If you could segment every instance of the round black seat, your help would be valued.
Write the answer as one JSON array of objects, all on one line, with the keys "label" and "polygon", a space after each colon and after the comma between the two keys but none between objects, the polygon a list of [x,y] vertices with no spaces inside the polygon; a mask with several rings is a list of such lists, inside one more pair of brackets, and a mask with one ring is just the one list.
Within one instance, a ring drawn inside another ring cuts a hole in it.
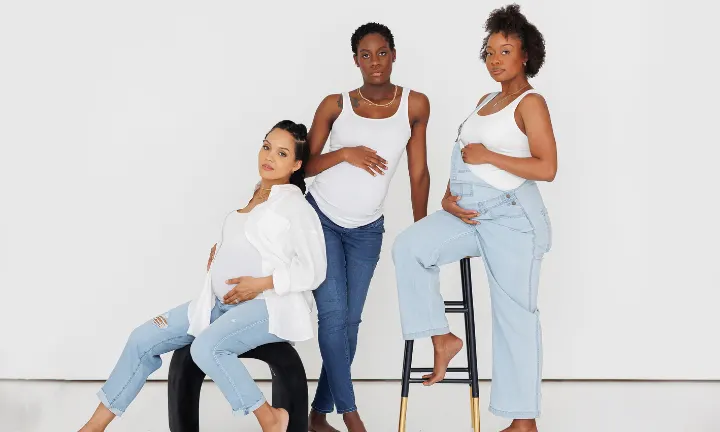
[{"label": "round black seat", "polygon": [[[293,346],[285,342],[280,342],[260,346],[241,355],[238,357],[256,359],[267,363],[272,373],[272,406],[287,409],[290,419],[287,432],[307,432],[309,408],[308,403],[308,391],[306,374],[302,361]],[[168,406],[169,424],[171,432],[199,432],[199,403],[201,387],[205,377],[204,373],[193,361],[190,351],[190,345],[175,351],[172,356],[168,379]]]}]

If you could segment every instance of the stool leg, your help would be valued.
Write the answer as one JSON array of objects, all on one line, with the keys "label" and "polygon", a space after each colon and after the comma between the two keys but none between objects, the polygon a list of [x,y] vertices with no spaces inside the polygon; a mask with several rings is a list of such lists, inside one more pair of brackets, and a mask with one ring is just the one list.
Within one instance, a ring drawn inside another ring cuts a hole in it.
[{"label": "stool leg", "polygon": [[[474,425],[475,412],[472,388],[472,368],[471,370],[472,361],[469,336],[470,332],[468,314],[467,311],[464,315],[464,320],[466,340],[465,346],[468,369],[468,377],[471,382],[469,386],[470,398],[470,403],[471,425]],[[465,261],[470,261],[466,258],[460,262],[461,278],[461,283],[462,287],[461,291],[463,304],[466,309],[468,304],[468,299],[466,287]]]},{"label": "stool leg", "polygon": [[414,341],[409,339],[405,344],[404,360],[402,378],[401,401],[399,424],[398,432],[406,432],[406,424],[407,406],[412,363],[412,360]]},{"label": "stool leg", "polygon": [[466,258],[461,261],[461,277],[462,283],[463,299],[467,307],[467,313],[465,314],[466,328],[466,335],[469,377],[471,382],[471,406],[472,426],[474,432],[480,432],[479,393],[476,342],[474,312],[474,308],[471,273],[470,260]]}]

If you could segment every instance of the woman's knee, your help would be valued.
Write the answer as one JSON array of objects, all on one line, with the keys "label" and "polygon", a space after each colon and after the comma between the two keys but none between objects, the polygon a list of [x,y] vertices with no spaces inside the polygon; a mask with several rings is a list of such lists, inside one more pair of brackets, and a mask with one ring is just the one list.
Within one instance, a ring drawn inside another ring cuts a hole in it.
[{"label": "woman's knee", "polygon": [[323,331],[334,332],[344,330],[348,325],[348,310],[347,306],[339,302],[334,302],[323,305],[322,310],[320,306],[318,306],[318,328]]},{"label": "woman's knee", "polygon": [[401,232],[396,238],[393,244],[392,251],[392,256],[395,263],[409,256],[413,256],[413,253],[417,246],[415,241],[416,237],[416,224],[413,224]]},{"label": "woman's knee", "polygon": [[191,356],[196,365],[202,370],[206,370],[209,365],[214,363],[215,349],[216,343],[208,337],[204,337],[202,334],[192,342],[190,349]]}]

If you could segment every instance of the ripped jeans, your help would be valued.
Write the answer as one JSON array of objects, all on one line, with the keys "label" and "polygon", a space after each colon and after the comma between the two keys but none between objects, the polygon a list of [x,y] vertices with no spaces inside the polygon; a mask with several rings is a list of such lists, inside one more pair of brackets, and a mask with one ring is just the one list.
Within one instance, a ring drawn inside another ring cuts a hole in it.
[{"label": "ripped jeans", "polygon": [[108,380],[97,394],[101,402],[117,416],[121,416],[135,398],[151,373],[160,368],[162,362],[160,355],[191,344],[191,353],[194,361],[217,385],[229,402],[236,415],[247,415],[265,403],[265,398],[245,367],[237,356],[264,344],[283,341],[268,331],[268,314],[264,299],[256,299],[233,305],[227,305],[217,300],[211,315],[211,325],[196,338],[188,334],[188,303],[179,306],[160,316],[141,325],[132,332],[120,357]]}]

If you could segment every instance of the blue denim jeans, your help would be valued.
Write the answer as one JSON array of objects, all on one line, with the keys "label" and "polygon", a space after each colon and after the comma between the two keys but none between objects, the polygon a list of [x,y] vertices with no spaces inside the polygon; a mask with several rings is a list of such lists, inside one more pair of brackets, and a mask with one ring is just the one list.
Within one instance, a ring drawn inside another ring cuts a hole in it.
[{"label": "blue denim jeans", "polygon": [[188,326],[188,303],[183,304],[162,315],[168,324],[160,326],[151,320],[141,325],[132,332],[122,353],[111,375],[98,394],[103,404],[116,415],[122,415],[137,395],[151,373],[160,368],[162,362],[160,355],[191,344],[191,353],[194,361],[218,386],[230,404],[236,415],[246,415],[265,403],[265,398],[245,367],[237,357],[241,354],[264,344],[283,341],[268,331],[268,314],[264,299],[257,299],[234,305],[226,305],[217,300],[211,316],[212,324],[196,338],[187,334]]},{"label": "blue denim jeans", "polygon": [[540,412],[540,391],[542,360],[542,346],[537,297],[540,268],[544,254],[550,250],[551,242],[550,220],[536,183],[528,180],[516,189],[505,191],[494,188],[471,173],[456,146],[453,152],[450,188],[453,195],[460,196],[459,205],[463,208],[478,211],[477,225],[469,225],[447,212],[439,211],[415,223],[397,237],[393,249],[398,287],[402,330],[406,340],[445,334],[450,332],[439,287],[439,266],[458,261],[466,256],[482,257],[488,275],[492,310],[492,327],[493,365],[490,409],[494,414],[514,419],[537,418]]},{"label": "blue denim jeans", "polygon": [[320,287],[313,291],[318,311],[318,340],[323,362],[319,381],[312,407],[314,411],[322,413],[331,413],[335,407],[338,413],[345,413],[357,410],[351,375],[351,367],[356,351],[359,325],[369,286],[379,258],[384,231],[384,216],[365,226],[351,229],[340,227],[325,216],[319,209],[312,196],[308,194],[307,199],[316,210],[320,219],[325,237],[327,257],[327,277]]}]

